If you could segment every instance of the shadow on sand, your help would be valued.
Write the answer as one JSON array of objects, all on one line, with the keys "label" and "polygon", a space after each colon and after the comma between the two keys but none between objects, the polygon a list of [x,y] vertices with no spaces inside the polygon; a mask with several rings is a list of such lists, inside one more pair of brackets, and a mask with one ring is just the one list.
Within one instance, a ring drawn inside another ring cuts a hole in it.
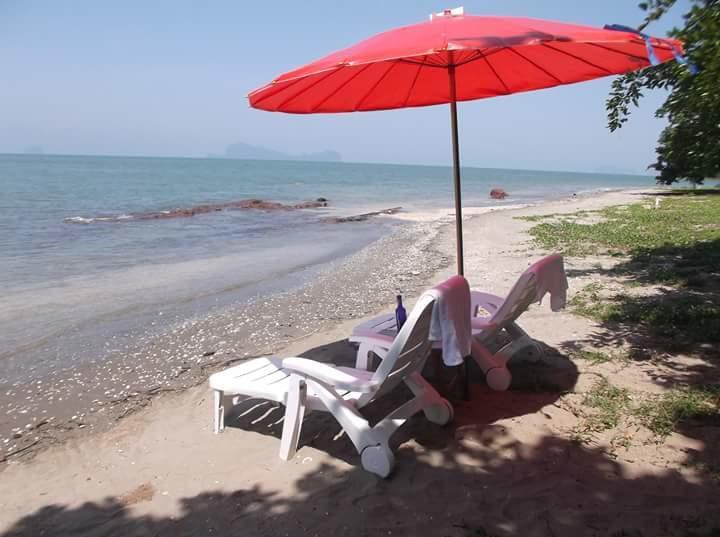
[{"label": "shadow on sand", "polygon": [[[663,367],[654,374],[660,384],[720,384],[720,238],[683,246],[666,246],[636,251],[626,260],[610,269],[594,268],[574,271],[576,276],[599,275],[618,278],[631,285],[630,291],[604,299],[607,309],[600,324],[601,329],[584,340],[562,346],[568,351],[577,345],[588,344],[602,348],[622,346],[630,349],[629,358],[638,361],[650,361]],[[655,286],[656,292],[652,294],[632,293],[632,286]],[[679,353],[693,358],[693,363],[679,362],[675,359]]]},{"label": "shadow on sand", "polygon": [[[716,535],[720,506],[718,480],[687,476],[677,471],[645,468],[631,473],[605,452],[553,435],[547,424],[553,420],[553,414],[538,410],[553,404],[564,390],[572,389],[578,374],[574,364],[560,352],[547,347],[549,362],[539,365],[521,363],[513,367],[514,383],[511,392],[491,392],[478,381],[478,371],[473,371],[472,400],[456,405],[456,418],[450,427],[438,428],[417,415],[392,437],[399,464],[389,480],[381,480],[359,468],[357,454],[329,415],[313,412],[305,420],[298,457],[303,457],[302,446],[311,445],[351,464],[349,470],[327,465],[296,480],[296,492],[289,496],[257,484],[232,491],[209,491],[179,500],[179,511],[175,516],[159,517],[143,514],[120,498],[107,498],[78,506],[48,505],[17,521],[2,537],[39,536],[121,536],[126,537],[224,535],[252,536],[367,535],[479,537],[497,535],[550,536],[675,536]],[[264,403],[238,408],[227,424],[278,437],[281,430],[279,410]],[[353,352],[344,341],[309,350],[305,355],[318,359],[352,363]],[[495,421],[536,412],[537,420],[524,437],[518,437]],[[693,457],[705,459],[706,445]],[[381,415],[383,409],[370,407],[368,412]],[[383,406],[395,401],[380,401]]]}]

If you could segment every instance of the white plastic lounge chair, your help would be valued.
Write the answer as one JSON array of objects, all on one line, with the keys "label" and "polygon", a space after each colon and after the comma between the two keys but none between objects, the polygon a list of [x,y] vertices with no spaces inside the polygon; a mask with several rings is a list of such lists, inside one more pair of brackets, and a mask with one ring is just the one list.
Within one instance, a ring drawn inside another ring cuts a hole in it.
[{"label": "white plastic lounge chair", "polygon": [[[497,362],[506,363],[519,351],[523,349],[530,350],[529,356],[536,360],[542,358],[543,350],[516,322],[532,303],[540,302],[546,293],[551,293],[551,311],[558,311],[565,307],[568,286],[562,255],[553,254],[538,261],[526,269],[513,286],[505,298],[479,291],[471,291],[472,323],[474,339],[478,343],[487,344],[493,341],[504,331],[510,337],[510,341],[492,355]],[[479,315],[483,310],[488,315]]]},{"label": "white plastic lounge chair", "polygon": [[[503,391],[509,387],[511,380],[506,364],[519,350],[530,349],[529,357],[541,359],[543,349],[515,322],[531,303],[540,301],[547,292],[551,293],[551,310],[556,311],[565,306],[567,283],[562,256],[555,254],[544,258],[529,267],[515,283],[506,298],[478,291],[470,291],[471,321],[473,338],[471,355],[485,373],[488,386],[494,390]],[[383,314],[356,326],[348,340],[358,345],[356,368],[367,369],[372,358],[371,353],[385,341],[391,340],[396,330],[394,314]],[[488,345],[504,331],[510,337],[510,341],[493,354]],[[479,315],[480,310],[484,310],[488,315]],[[439,343],[435,341],[434,348],[440,348]]]},{"label": "white plastic lounge chair", "polygon": [[[260,358],[249,361],[212,375],[208,383],[214,391],[214,429],[216,433],[223,431],[225,411],[224,402],[225,396],[268,399],[286,406],[279,456],[285,460],[292,458],[296,451],[305,409],[331,412],[345,431],[360,455],[363,468],[384,478],[393,470],[394,458],[388,444],[390,436],[411,416],[422,410],[431,422],[443,425],[452,420],[453,412],[451,404],[440,396],[420,375],[431,348],[429,332],[433,306],[439,294],[437,290],[429,290],[419,299],[397,337],[383,349],[375,349],[384,359],[375,372],[331,365],[304,358]],[[359,409],[393,390],[403,381],[415,396],[397,408],[372,427],[360,413]]]}]

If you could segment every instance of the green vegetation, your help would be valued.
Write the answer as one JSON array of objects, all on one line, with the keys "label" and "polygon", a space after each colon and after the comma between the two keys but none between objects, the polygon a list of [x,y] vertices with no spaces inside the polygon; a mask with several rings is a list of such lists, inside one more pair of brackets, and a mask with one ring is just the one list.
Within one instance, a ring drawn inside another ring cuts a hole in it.
[{"label": "green vegetation", "polygon": [[611,355],[597,351],[585,350],[581,350],[573,353],[573,358],[589,362],[593,365],[614,361]]},{"label": "green vegetation", "polygon": [[[630,412],[631,399],[629,390],[617,387],[609,383],[604,377],[593,385],[589,391],[585,393],[582,402],[584,406],[580,410],[581,420],[579,424],[573,428],[571,434],[575,441],[582,443],[588,443],[595,434],[616,428]],[[629,446],[629,438],[625,436],[616,436],[611,443],[613,450],[617,446]]]},{"label": "green vegetation", "polygon": [[684,388],[672,390],[659,396],[653,397],[641,404],[635,411],[642,424],[659,437],[664,438],[677,428],[678,424],[684,420],[697,419],[720,416],[720,386],[709,388]]},{"label": "green vegetation", "polygon": [[[669,34],[683,42],[687,58],[693,67],[682,65],[673,61],[628,74],[615,80],[606,105],[608,113],[608,125],[611,131],[618,129],[627,121],[631,105],[637,106],[646,89],[661,89],[667,91],[667,98],[656,112],[656,116],[666,118],[668,125],[661,134],[658,142],[656,162],[650,166],[657,171],[657,182],[670,184],[684,178],[693,183],[702,183],[705,179],[716,177],[720,171],[720,99],[717,92],[717,82],[720,77],[720,3],[716,0],[691,0],[681,28],[673,29]],[[675,4],[677,0],[646,0],[639,5],[648,14],[641,29],[663,16]]]},{"label": "green vegetation", "polygon": [[573,352],[572,357],[577,360],[587,361],[592,365],[596,365],[604,363],[619,362],[627,362],[628,358],[627,354],[618,352],[606,353],[594,350],[581,349]]},{"label": "green vegetation", "polygon": [[716,240],[720,240],[720,196],[708,194],[703,191],[696,193],[689,191],[685,194],[665,197],[662,201],[660,209],[655,210],[643,203],[612,207],[596,212],[604,220],[594,223],[577,222],[575,215],[549,215],[541,218],[556,217],[555,221],[542,223],[531,228],[530,233],[538,245],[570,255],[584,255],[600,253],[646,255],[659,248],[681,248],[693,244]]},{"label": "green vegetation", "polygon": [[622,294],[607,296],[601,296],[602,285],[597,284],[589,284],[576,293],[569,302],[571,310],[575,313],[602,323],[628,323],[640,325],[650,332],[667,337],[678,337],[697,342],[720,342],[720,304],[709,297],[704,297],[695,295],[672,297],[661,295],[657,296],[635,297]]},{"label": "green vegetation", "polygon": [[623,283],[628,289],[654,283],[669,287],[651,295],[611,294],[601,284],[593,283],[576,292],[569,303],[573,312],[603,323],[626,323],[640,325],[646,333],[680,339],[689,343],[720,341],[720,195],[712,195],[705,191],[674,192],[663,198],[659,209],[651,208],[644,203],[608,208],[598,212],[604,220],[593,223],[583,223],[568,215],[535,225],[530,232],[539,246],[571,255],[603,254],[620,255],[627,259],[605,273],[609,276],[625,277]]},{"label": "green vegetation", "polygon": [[594,384],[590,391],[586,393],[582,403],[595,411],[586,418],[583,427],[585,431],[592,432],[599,432],[617,427],[621,419],[626,412],[630,402],[629,390],[611,385],[605,378],[604,378]]},{"label": "green vegetation", "polygon": [[575,293],[569,301],[569,305],[573,313],[601,322],[616,316],[619,312],[616,306],[611,299],[601,295],[603,288],[601,284],[593,282],[587,285]]},{"label": "green vegetation", "polygon": [[[614,362],[661,360],[669,367],[658,373],[658,378],[672,380],[675,369],[684,384],[707,383],[712,369],[716,364],[718,344],[720,340],[720,192],[684,190],[662,194],[659,209],[646,202],[605,209],[592,214],[548,215],[535,219],[530,232],[539,246],[572,255],[617,255],[621,257],[612,268],[586,264],[585,273],[602,275],[603,279],[574,290],[568,305],[573,313],[593,319],[606,328],[602,333],[590,336],[587,347],[571,352],[572,357],[593,365]],[[658,395],[627,391],[603,378],[582,395],[581,405],[573,410],[581,419],[572,432],[575,439],[585,443],[598,434],[610,431],[610,452],[632,443],[632,430],[641,425],[660,441],[689,421],[709,420],[720,424],[720,387],[685,387],[672,389]],[[683,367],[671,358],[678,351],[704,360],[702,367]]]},{"label": "green vegetation", "polygon": [[[629,390],[612,385],[604,376],[593,385],[589,391],[585,393],[582,402],[590,411],[583,410],[583,419],[573,431],[574,438],[585,443],[595,434],[616,428],[625,421],[632,420],[641,424],[654,434],[659,440],[663,440],[683,423],[691,420],[720,418],[720,386],[706,387],[686,387],[674,389],[659,395],[651,394],[632,394]],[[629,437],[618,436],[612,442],[613,446],[630,445]]]}]

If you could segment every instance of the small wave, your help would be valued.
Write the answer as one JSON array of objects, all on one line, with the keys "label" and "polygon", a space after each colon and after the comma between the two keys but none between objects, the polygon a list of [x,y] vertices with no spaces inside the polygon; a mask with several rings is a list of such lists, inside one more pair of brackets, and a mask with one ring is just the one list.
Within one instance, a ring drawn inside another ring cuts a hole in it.
[{"label": "small wave", "polygon": [[124,215],[112,216],[107,216],[85,217],[80,216],[68,217],[63,220],[66,223],[88,224],[96,222],[108,222],[128,220],[136,217],[129,215]]},{"label": "small wave", "polygon": [[64,219],[64,222],[69,223],[77,223],[86,224],[91,223],[96,220],[94,219],[96,218],[87,218],[79,216],[74,216],[76,217],[68,217]]}]

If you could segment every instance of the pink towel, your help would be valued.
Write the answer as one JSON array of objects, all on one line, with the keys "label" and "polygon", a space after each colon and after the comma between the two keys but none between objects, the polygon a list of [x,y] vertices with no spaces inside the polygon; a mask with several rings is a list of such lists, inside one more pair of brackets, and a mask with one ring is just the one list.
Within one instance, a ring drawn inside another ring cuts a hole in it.
[{"label": "pink towel", "polygon": [[535,275],[536,283],[536,298],[537,302],[541,302],[546,293],[550,293],[551,299],[551,311],[558,311],[564,308],[566,304],[568,284],[564,268],[563,256],[557,254],[553,254],[538,261],[528,268],[525,274],[531,273]]},{"label": "pink towel", "polygon": [[441,342],[443,359],[444,363],[449,366],[454,366],[462,364],[465,357],[470,354],[472,338],[471,331],[471,319],[468,313],[471,307],[470,289],[467,281],[464,277],[457,275],[434,287],[440,293],[433,310],[430,333],[430,339]]}]

